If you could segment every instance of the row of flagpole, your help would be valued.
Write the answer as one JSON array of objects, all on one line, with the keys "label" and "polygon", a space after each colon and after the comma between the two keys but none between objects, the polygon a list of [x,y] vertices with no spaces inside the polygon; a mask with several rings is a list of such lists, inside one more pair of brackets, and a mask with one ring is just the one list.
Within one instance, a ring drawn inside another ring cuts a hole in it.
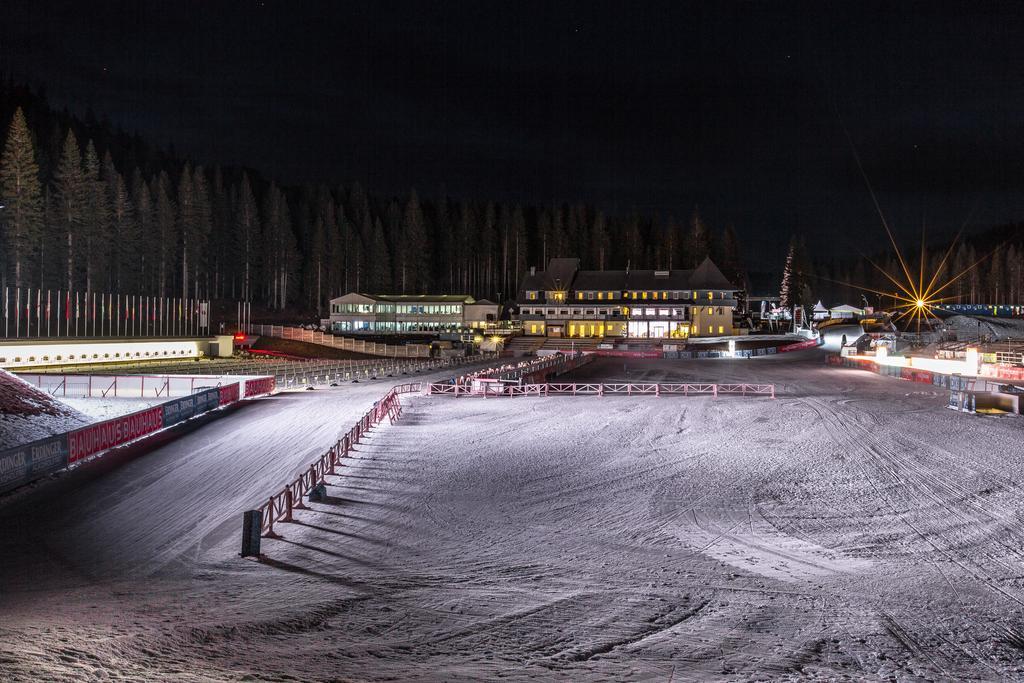
[{"label": "row of flagpole", "polygon": [[119,337],[203,336],[209,334],[210,320],[210,302],[201,299],[146,296],[60,290],[50,290],[4,287],[3,311],[4,321],[4,338]]},{"label": "row of flagpole", "polygon": [[235,330],[248,333],[251,332],[252,327],[251,318],[251,302],[239,301],[237,304],[237,326]]}]

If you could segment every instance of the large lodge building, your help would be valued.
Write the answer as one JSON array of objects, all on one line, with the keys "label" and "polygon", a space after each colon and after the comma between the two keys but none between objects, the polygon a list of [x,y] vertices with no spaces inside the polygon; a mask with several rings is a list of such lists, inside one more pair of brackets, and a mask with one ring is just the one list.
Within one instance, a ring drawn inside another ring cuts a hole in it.
[{"label": "large lodge building", "polygon": [[554,258],[544,271],[531,270],[524,278],[518,294],[519,317],[525,334],[555,337],[595,337],[684,339],[691,336],[712,336],[736,334],[733,324],[737,287],[728,281],[715,264],[708,257],[694,270],[579,270],[579,258]]}]

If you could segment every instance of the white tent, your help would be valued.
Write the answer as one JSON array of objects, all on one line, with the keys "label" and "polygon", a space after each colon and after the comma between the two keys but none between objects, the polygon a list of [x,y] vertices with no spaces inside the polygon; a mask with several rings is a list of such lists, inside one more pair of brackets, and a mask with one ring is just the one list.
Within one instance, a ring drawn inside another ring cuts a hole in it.
[{"label": "white tent", "polygon": [[816,321],[824,320],[829,317],[829,310],[823,306],[822,302],[819,300],[813,308],[812,315],[812,319]]},{"label": "white tent", "polygon": [[834,319],[837,318],[854,318],[858,316],[863,316],[865,313],[864,309],[857,308],[849,305],[841,305],[829,309],[830,316]]}]

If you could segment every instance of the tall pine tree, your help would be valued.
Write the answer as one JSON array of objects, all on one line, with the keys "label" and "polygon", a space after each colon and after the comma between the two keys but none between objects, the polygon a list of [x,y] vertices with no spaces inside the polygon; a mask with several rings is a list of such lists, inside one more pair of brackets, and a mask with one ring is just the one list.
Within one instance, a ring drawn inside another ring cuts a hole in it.
[{"label": "tall pine tree", "polygon": [[417,193],[413,188],[406,206],[403,221],[402,242],[398,250],[402,255],[402,262],[404,270],[403,292],[408,291],[415,293],[427,293],[431,291],[430,256],[429,242],[422,210]]},{"label": "tall pine tree", "polygon": [[6,262],[1,264],[5,282],[10,271],[16,287],[26,286],[30,280],[34,280],[31,265],[41,241],[43,225],[43,196],[33,142],[22,110],[20,106],[15,112],[9,128],[0,164],[0,202],[5,207],[0,214],[0,232],[3,236],[2,244]]},{"label": "tall pine tree", "polygon": [[60,254],[65,276],[65,286],[69,291],[83,282],[84,263],[79,253],[81,236],[85,225],[88,193],[86,178],[82,169],[80,150],[75,134],[69,129],[62,148],[61,156],[54,173],[52,198],[55,206],[52,214],[54,219],[54,238],[61,243]]}]

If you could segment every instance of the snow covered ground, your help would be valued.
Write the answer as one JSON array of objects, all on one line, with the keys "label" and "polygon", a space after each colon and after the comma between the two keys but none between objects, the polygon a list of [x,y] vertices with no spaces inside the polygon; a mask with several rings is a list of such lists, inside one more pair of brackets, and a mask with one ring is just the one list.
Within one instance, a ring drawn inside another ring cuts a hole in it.
[{"label": "snow covered ground", "polygon": [[0,450],[6,449],[74,429],[92,421],[88,416],[59,401],[48,394],[32,386],[15,375],[0,369]]},{"label": "snow covered ground", "polygon": [[978,339],[980,335],[996,341],[1008,339],[1024,339],[1024,319],[955,315],[942,321],[942,326],[951,331],[956,331],[959,340],[968,341]]},{"label": "snow covered ground", "polygon": [[59,397],[56,399],[83,414],[100,421],[142,410],[172,400],[165,397],[151,399],[129,398],[75,398]]},{"label": "snow covered ground", "polygon": [[679,361],[600,359],[576,372],[578,379],[775,381],[780,398],[572,397],[493,399],[411,397],[401,423],[376,430],[342,476],[330,479],[329,499],[278,528],[284,538],[264,541],[264,561],[238,559],[241,514],[307,464],[383,392],[383,381],[281,396],[242,407],[152,451],[102,459],[0,509],[0,680],[79,680],[86,677],[153,680],[715,680],[799,678],[998,680],[1024,676],[1024,602],[1021,419],[971,417],[944,409],[945,396],[931,387],[824,365],[817,350],[749,360]]}]

